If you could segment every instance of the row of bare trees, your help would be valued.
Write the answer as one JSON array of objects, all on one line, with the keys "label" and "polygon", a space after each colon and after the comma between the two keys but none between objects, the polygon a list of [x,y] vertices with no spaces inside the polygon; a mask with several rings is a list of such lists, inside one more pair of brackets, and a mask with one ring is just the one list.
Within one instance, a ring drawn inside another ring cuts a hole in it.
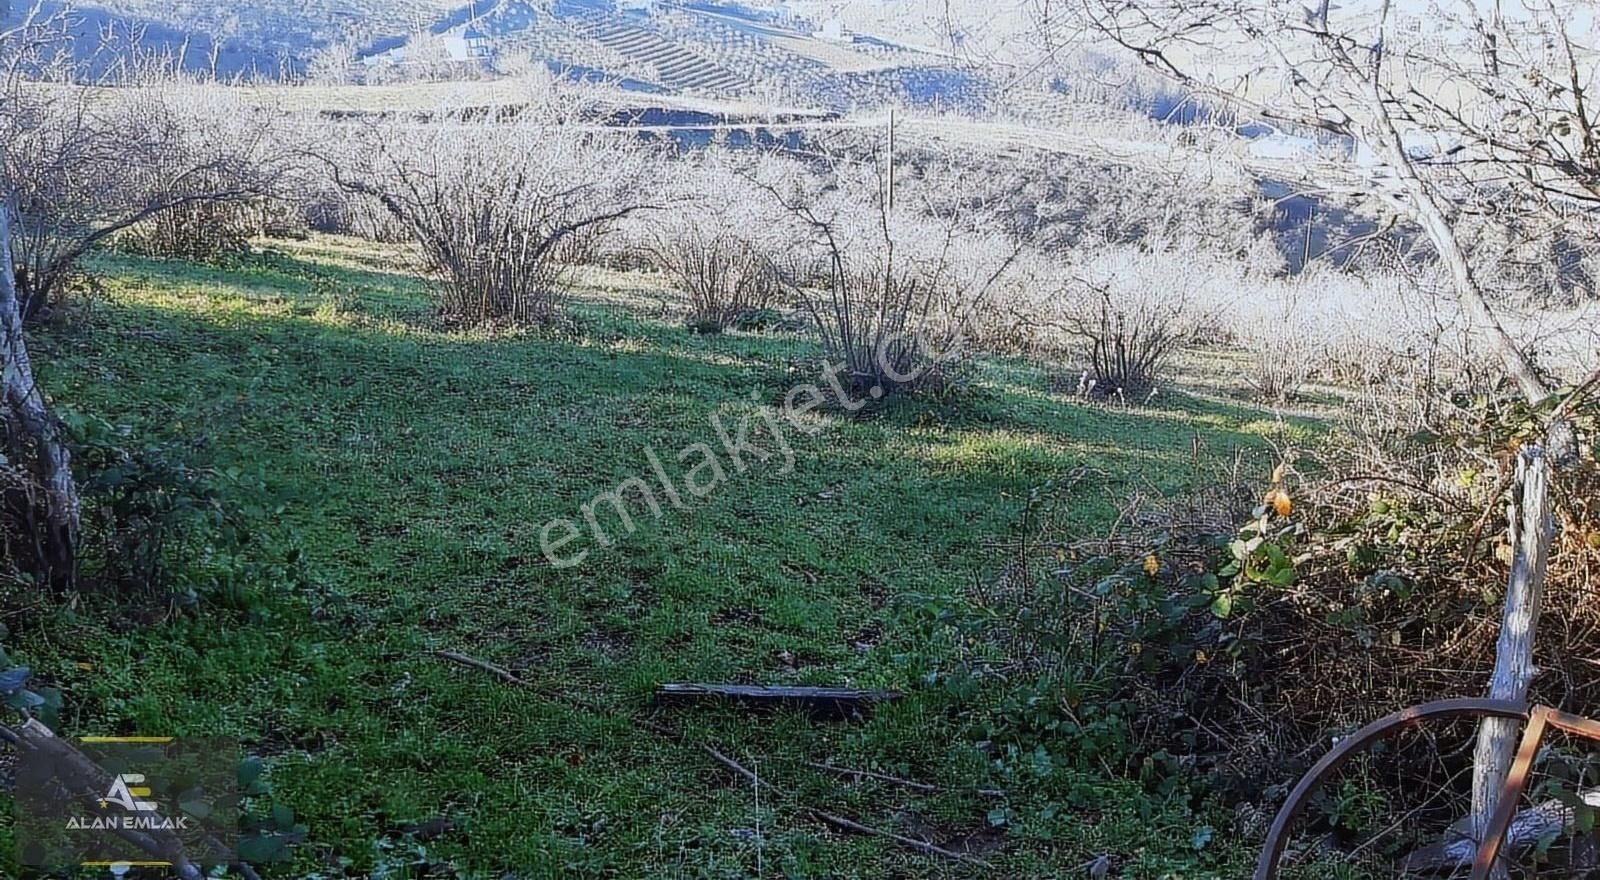
[{"label": "row of bare trees", "polygon": [[[810,157],[672,155],[606,128],[591,93],[534,75],[518,108],[487,118],[470,114],[338,124],[298,121],[230,93],[170,76],[139,88],[82,87],[51,71],[51,33],[39,23],[10,35],[3,161],[14,253],[11,281],[23,323],[45,311],[69,271],[86,252],[123,229],[192,207],[252,199],[273,189],[331,190],[368,233],[414,242],[437,289],[441,314],[455,323],[545,323],[558,314],[570,269],[592,258],[604,232],[620,228],[693,300],[691,322],[718,329],[776,302],[799,307],[825,346],[864,386],[894,390],[976,334],[1007,333],[999,346],[1040,347],[1090,366],[1103,394],[1143,395],[1174,351],[1214,330],[1221,300],[1201,296],[1181,265],[1184,256],[1252,248],[1248,223],[1210,233],[1203,244],[1175,240],[1192,212],[1160,209],[1174,200],[1113,178],[1095,194],[992,175],[944,155],[901,157],[900,179],[891,185],[887,158],[876,141],[817,143]],[[1419,184],[1441,211],[1440,170],[1416,181],[1346,162],[1338,173],[1344,189],[1357,172],[1374,178],[1424,228],[1428,202],[1405,194]],[[1497,321],[1487,294],[1460,299],[1491,331],[1487,336],[1524,386],[1540,378]],[[1260,376],[1264,395],[1281,398],[1308,368],[1270,360],[1285,371]],[[1139,28],[1089,4],[1090,19],[1131,46]],[[1546,206],[1555,204],[1548,173],[1533,190]],[[1353,138],[1360,133],[1352,116],[1341,123]]]}]

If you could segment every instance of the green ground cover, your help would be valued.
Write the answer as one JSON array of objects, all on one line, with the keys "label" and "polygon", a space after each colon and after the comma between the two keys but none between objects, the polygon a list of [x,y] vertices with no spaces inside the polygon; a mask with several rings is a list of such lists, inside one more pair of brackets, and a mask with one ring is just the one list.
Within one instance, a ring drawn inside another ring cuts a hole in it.
[{"label": "green ground cover", "polygon": [[[122,616],[89,600],[75,609],[36,608],[13,620],[10,654],[65,691],[68,734],[233,734],[266,762],[275,794],[309,830],[284,876],[803,877],[1080,876],[1083,862],[1109,852],[1121,876],[1240,876],[1245,854],[1203,809],[1038,753],[1017,755],[976,740],[975,709],[936,684],[947,646],[917,619],[995,573],[1001,561],[986,543],[1008,534],[1031,487],[1089,467],[1071,515],[1088,531],[1105,525],[1120,494],[1142,483],[1173,489],[1188,475],[1197,436],[1212,450],[1261,445],[1274,423],[1258,411],[1171,394],[1137,411],[1098,407],[1052,393],[1042,372],[1013,362],[988,363],[955,401],[900,401],[865,416],[816,415],[817,435],[792,435],[792,471],[780,457],[726,477],[707,497],[637,518],[638,529],[591,550],[581,565],[558,570],[540,553],[540,527],[630,477],[651,477],[647,447],[677,475],[676,455],[697,442],[721,450],[712,415],[729,422],[771,405],[813,373],[814,345],[794,334],[691,335],[648,279],[596,272],[577,293],[573,326],[554,334],[449,332],[434,325],[422,285],[370,248],[324,239],[225,268],[99,257],[108,292],[77,327],[42,331],[35,343],[51,394],[77,412],[129,427],[137,438],[191,441],[203,462],[252,490],[244,515],[278,576],[203,593],[198,609]],[[725,710],[661,713],[647,707],[651,688],[666,679],[894,687],[908,696],[867,721],[832,724]],[[868,837],[838,835],[805,815],[802,806],[819,806],[896,832],[979,851],[997,866],[991,873]],[[826,774],[806,762],[830,762],[955,786],[1005,787],[1003,800],[954,791],[929,794]],[[465,651],[574,699],[565,702],[438,659],[435,650]],[[706,759],[699,742],[713,743],[786,790],[787,798],[759,792]],[[682,742],[637,729],[635,716],[680,729]],[[0,865],[14,847],[8,819],[0,818]]]}]

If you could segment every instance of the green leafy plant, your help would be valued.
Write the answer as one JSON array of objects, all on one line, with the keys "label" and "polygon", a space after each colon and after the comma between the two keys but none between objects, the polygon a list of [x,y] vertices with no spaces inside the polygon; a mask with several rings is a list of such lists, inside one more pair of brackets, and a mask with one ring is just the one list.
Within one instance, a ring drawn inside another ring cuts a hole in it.
[{"label": "green leafy plant", "polygon": [[275,799],[264,762],[258,757],[251,756],[242,761],[238,768],[238,781],[243,799],[243,814],[241,818],[238,852],[241,861],[253,864],[289,861],[294,846],[304,842],[308,833],[308,827],[298,822],[293,809]]},{"label": "green leafy plant", "polygon": [[239,468],[220,469],[199,464],[205,444],[198,441],[141,444],[130,429],[70,410],[62,416],[73,438],[74,461],[83,475],[80,484],[85,503],[83,518],[85,557],[79,582],[125,594],[168,596],[179,606],[192,606],[205,596],[227,607],[253,611],[261,606],[263,587],[300,579],[298,549],[277,552],[267,545],[253,524],[265,515],[283,512],[284,504],[268,490],[259,476]]}]

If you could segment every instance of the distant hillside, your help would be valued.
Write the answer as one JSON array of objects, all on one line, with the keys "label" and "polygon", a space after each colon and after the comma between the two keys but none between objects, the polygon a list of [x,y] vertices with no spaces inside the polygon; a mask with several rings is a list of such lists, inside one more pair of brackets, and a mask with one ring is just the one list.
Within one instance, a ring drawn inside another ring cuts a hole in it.
[{"label": "distant hillside", "polygon": [[[43,7],[48,15],[69,6],[81,47],[80,54],[88,54],[106,32],[115,34],[120,47],[134,39],[145,48],[174,51],[186,46],[186,66],[209,67],[215,43],[223,47],[218,59],[219,73],[276,76],[303,71],[309,58],[320,48],[337,41],[371,42],[433,25],[460,4],[460,0],[243,0],[239,2],[214,2],[210,0],[75,0],[68,5],[58,0],[47,0]],[[0,0],[0,21],[15,23],[32,7],[32,0]]]},{"label": "distant hillside", "polygon": [[[213,45],[220,74],[286,78],[303,75],[314,58],[337,44],[354,53],[350,77],[382,82],[408,78],[426,63],[430,79],[454,65],[462,72],[535,62],[579,76],[619,81],[629,88],[663,94],[750,98],[840,109],[892,99],[915,103],[969,104],[981,98],[985,81],[927,44],[906,44],[851,31],[843,14],[818,4],[770,0],[764,5],[712,0],[366,0],[250,0],[235,3],[159,0],[84,0],[73,5],[83,46],[93,46],[107,29],[149,48],[184,52],[185,66],[204,69],[213,63]],[[12,0],[12,21],[26,0]]]},{"label": "distant hillside", "polygon": [[73,6],[85,10],[97,10],[128,21],[155,23],[178,31],[215,36],[249,45],[282,49],[297,55],[337,39],[375,37],[430,25],[464,0],[243,0],[236,2],[149,0],[85,0]]}]

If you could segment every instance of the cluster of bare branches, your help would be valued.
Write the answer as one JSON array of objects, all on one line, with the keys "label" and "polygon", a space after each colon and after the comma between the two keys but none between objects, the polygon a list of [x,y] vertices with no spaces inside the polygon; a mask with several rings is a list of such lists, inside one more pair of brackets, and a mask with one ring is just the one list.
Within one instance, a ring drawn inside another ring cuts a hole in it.
[{"label": "cluster of bare branches", "polygon": [[307,151],[323,161],[339,188],[394,225],[417,246],[435,279],[441,315],[448,320],[468,324],[500,322],[543,324],[555,317],[563,301],[565,274],[591,256],[599,237],[616,222],[650,205],[637,191],[649,163],[644,145],[589,123],[590,100],[583,90],[565,86],[548,77],[529,79],[528,104],[509,120],[460,114],[422,124],[392,123],[353,126]]},{"label": "cluster of bare branches", "polygon": [[789,281],[795,296],[818,331],[827,359],[842,366],[859,393],[880,395],[919,388],[948,379],[951,370],[967,356],[977,320],[1026,246],[991,206],[971,204],[946,175],[949,167],[931,163],[895,182],[883,161],[863,160],[849,154],[826,152],[822,169],[773,160],[756,168],[748,177],[802,226],[802,261]]},{"label": "cluster of bare branches", "polygon": [[792,252],[798,229],[792,218],[772,208],[761,189],[736,172],[736,159],[720,149],[670,163],[674,167],[655,185],[674,202],[673,209],[645,216],[633,233],[649,263],[663,272],[689,299],[688,325],[699,332],[720,332],[785,300],[786,284],[796,267]]},{"label": "cluster of bare branches", "polygon": [[277,119],[271,112],[247,104],[233,93],[187,78],[167,58],[136,57],[106,76],[84,83],[70,50],[70,19],[34,21],[13,34],[5,48],[6,75],[0,82],[0,140],[5,143],[0,174],[12,220],[13,274],[25,322],[49,309],[81,257],[104,241],[169,213],[208,205],[243,204],[270,195],[284,160],[273,137]]},{"label": "cluster of bare branches", "polygon": [[[1089,369],[1083,392],[1090,396],[1135,402],[1147,399],[1167,374],[1173,358],[1185,347],[1200,341],[1217,326],[1243,274],[1229,265],[1197,261],[1194,247],[1170,241],[1165,248],[1104,247],[1081,253],[1059,273],[1051,295],[1041,305],[1041,327],[1056,337],[1054,344]],[[1184,270],[1198,262],[1209,270],[1197,278]]]}]

